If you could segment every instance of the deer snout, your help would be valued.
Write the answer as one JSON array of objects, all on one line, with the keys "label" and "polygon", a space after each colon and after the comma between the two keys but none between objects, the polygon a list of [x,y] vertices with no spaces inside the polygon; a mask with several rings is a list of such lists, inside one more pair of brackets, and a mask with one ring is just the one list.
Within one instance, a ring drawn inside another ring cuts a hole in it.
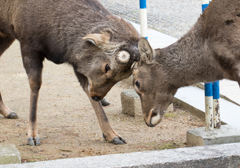
[{"label": "deer snout", "polygon": [[162,121],[162,116],[161,118],[160,112],[156,111],[155,111],[153,108],[145,118],[145,122],[147,126],[152,127],[156,126],[158,124]]},{"label": "deer snout", "polygon": [[94,96],[91,98],[95,101],[100,101],[102,99],[98,96]]},{"label": "deer snout", "polygon": [[100,96],[100,94],[95,92],[90,84],[89,86],[88,84],[88,89],[90,97],[95,101],[101,101],[103,97],[104,96]]}]

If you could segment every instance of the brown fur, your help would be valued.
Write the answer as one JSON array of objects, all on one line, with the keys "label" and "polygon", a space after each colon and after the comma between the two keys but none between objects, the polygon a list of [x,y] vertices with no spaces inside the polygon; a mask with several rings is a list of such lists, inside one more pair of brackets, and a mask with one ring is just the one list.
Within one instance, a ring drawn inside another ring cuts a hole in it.
[{"label": "brown fur", "polygon": [[[135,90],[137,91],[141,98],[143,111],[146,123],[150,126],[155,126],[151,122],[151,118],[160,113],[162,117],[169,104],[173,101],[173,97],[178,88],[200,82],[211,82],[223,79],[237,80],[240,86],[240,0],[213,0],[195,24],[183,37],[173,44],[165,48],[153,50],[145,39],[141,39],[139,42],[139,47],[141,58],[139,62],[135,64],[133,69]],[[149,120],[149,114],[152,109],[154,111]],[[135,85],[138,80],[140,83],[140,88]]]},{"label": "brown fur", "polygon": [[[98,101],[102,99],[115,83],[130,76],[131,72],[130,68],[133,62],[139,59],[139,53],[137,46],[139,35],[132,25],[122,19],[113,16],[96,0],[37,0],[0,0],[0,55],[8,48],[15,39],[20,40],[23,63],[28,76],[31,90],[30,119],[28,133],[28,144],[33,145],[34,138],[40,144],[37,132],[36,124],[37,116],[37,103],[39,90],[41,86],[42,81],[41,77],[43,65],[42,63],[45,58],[57,64],[66,63],[72,65],[76,75],[84,90],[89,97],[98,118],[100,126],[106,139],[109,141],[115,139],[115,143],[120,143],[125,142],[121,138],[110,126],[100,103],[92,100],[93,99]],[[125,64],[120,64],[115,61],[116,55],[123,50],[129,52],[131,56],[130,61]],[[111,68],[106,73],[106,65]]]},{"label": "brown fur", "polygon": [[5,37],[7,36],[1,32],[0,33],[0,37],[4,38]]}]

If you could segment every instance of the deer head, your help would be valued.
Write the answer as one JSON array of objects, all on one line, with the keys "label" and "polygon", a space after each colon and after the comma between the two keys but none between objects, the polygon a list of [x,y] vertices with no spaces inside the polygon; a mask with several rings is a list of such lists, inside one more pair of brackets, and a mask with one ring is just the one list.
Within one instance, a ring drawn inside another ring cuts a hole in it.
[{"label": "deer head", "polygon": [[177,89],[173,88],[168,82],[168,74],[163,65],[161,65],[155,61],[155,54],[160,52],[156,50],[153,50],[148,42],[145,38],[140,38],[138,45],[139,51],[141,56],[139,61],[134,63],[132,67],[133,78],[133,82],[134,88],[138,95],[140,96],[142,105],[142,109],[145,122],[148,126],[152,127],[160,123],[162,120],[165,112],[170,103],[172,102],[174,94],[176,93]]},{"label": "deer head", "polygon": [[111,88],[111,87],[119,81],[128,77],[131,75],[131,65],[137,60],[139,60],[140,56],[139,51],[137,46],[139,38],[139,35],[134,28],[131,36],[125,36],[125,40],[122,35],[119,38],[119,32],[115,32],[110,29],[105,29],[99,33],[95,33],[89,34],[84,37],[86,48],[85,56],[83,61],[85,65],[80,67],[84,67],[84,70],[80,70],[88,79],[89,89],[89,93],[93,100],[98,101],[102,99],[107,93]]}]

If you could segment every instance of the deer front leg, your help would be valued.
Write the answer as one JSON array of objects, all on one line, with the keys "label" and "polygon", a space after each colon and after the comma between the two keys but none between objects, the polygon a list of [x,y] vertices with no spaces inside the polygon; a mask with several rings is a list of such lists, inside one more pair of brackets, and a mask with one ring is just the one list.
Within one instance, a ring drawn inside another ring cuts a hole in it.
[{"label": "deer front leg", "polygon": [[75,73],[76,75],[83,88],[83,89],[87,95],[93,107],[99,123],[101,129],[103,134],[104,139],[114,144],[122,144],[127,142],[115,131],[113,129],[110,125],[107,117],[102,107],[101,102],[102,101],[97,101],[99,102],[92,100],[92,99],[89,94],[88,87],[88,79],[83,75],[76,72]]},{"label": "deer front leg", "polygon": [[103,109],[100,100],[99,102],[92,100],[93,99],[89,96],[88,91],[85,90],[85,91],[88,96],[89,100],[90,100],[93,107],[95,111],[100,127],[103,133],[103,136],[105,140],[114,144],[122,144],[127,142],[117,133],[117,132],[112,129],[108,121],[108,119]]},{"label": "deer front leg", "polygon": [[39,90],[41,86],[41,81],[36,81],[30,78],[29,81],[31,90],[30,97],[30,112],[28,126],[28,132],[27,130],[28,138],[28,145],[32,146],[37,145],[37,146],[40,145],[40,141],[37,130],[37,104],[38,100]]},{"label": "deer front leg", "polygon": [[0,94],[0,114],[1,114],[5,117],[11,119],[17,119],[18,117],[18,116],[15,112],[10,109],[4,104],[1,96],[1,91]]},{"label": "deer front leg", "polygon": [[37,126],[37,107],[39,92],[42,82],[42,72],[43,64],[42,66],[43,57],[37,53],[31,52],[30,53],[31,50],[23,45],[21,45],[23,61],[24,67],[28,76],[30,88],[30,110],[28,126],[27,132],[28,140],[27,138],[28,143],[27,144],[32,146],[36,145],[40,145],[40,140],[38,135]]}]

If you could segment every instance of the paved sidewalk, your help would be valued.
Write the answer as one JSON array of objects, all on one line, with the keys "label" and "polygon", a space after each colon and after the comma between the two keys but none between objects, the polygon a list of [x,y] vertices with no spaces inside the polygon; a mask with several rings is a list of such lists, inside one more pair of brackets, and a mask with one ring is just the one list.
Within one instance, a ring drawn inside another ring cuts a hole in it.
[{"label": "paved sidewalk", "polygon": [[[228,80],[221,80],[220,83],[220,93],[225,96],[231,100],[235,102],[240,106],[240,88],[237,82]],[[240,111],[239,112],[240,114]]]}]

